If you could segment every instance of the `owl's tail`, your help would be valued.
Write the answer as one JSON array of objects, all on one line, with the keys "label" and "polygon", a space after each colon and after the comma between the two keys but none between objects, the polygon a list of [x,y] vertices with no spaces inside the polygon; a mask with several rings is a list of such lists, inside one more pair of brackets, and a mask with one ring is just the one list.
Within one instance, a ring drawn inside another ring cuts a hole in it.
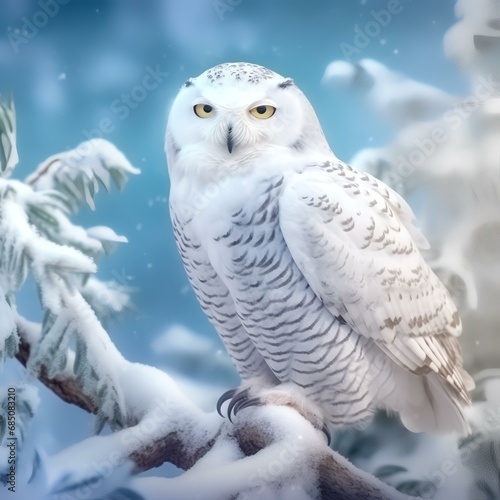
[{"label": "owl's tail", "polygon": [[[435,373],[424,375],[416,375],[400,368],[397,394],[392,395],[391,407],[399,412],[403,424],[412,432],[425,432],[431,434],[444,434],[455,432],[462,436],[470,434],[470,427],[464,414],[467,403],[455,395],[443,378]],[[472,389],[474,384],[470,376],[464,371],[464,381],[468,390]]]}]

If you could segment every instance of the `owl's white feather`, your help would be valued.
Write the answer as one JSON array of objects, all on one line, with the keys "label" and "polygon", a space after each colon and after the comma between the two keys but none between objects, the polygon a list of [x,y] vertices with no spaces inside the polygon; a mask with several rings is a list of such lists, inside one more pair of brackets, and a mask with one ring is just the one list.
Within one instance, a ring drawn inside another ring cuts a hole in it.
[{"label": "owl's white feather", "polygon": [[403,423],[412,431],[468,433],[468,426],[463,415],[472,381],[464,370],[457,338],[461,332],[460,318],[449,294],[418,252],[428,245],[423,235],[412,225],[413,212],[403,199],[380,181],[339,161],[330,150],[311,104],[293,82],[263,67],[246,63],[226,63],[213,68],[185,83],[173,104],[167,128],[166,147],[171,182],[170,209],[176,240],[189,279],[202,307],[220,335],[243,380],[243,385],[254,388],[292,387],[304,395],[331,425],[350,426],[367,420],[373,410],[382,407],[400,413]]}]

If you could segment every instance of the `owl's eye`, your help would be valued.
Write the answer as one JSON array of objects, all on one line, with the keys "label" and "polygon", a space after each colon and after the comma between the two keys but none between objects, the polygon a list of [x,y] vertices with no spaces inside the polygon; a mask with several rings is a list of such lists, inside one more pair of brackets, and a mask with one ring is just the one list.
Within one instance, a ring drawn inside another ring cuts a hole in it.
[{"label": "owl's eye", "polygon": [[276,108],[272,106],[268,105],[261,105],[250,109],[250,113],[255,117],[261,119],[265,119],[269,118],[275,114]]},{"label": "owl's eye", "polygon": [[198,104],[193,107],[194,112],[198,117],[202,118],[206,118],[212,115],[213,115],[214,111],[212,106],[208,104]]}]

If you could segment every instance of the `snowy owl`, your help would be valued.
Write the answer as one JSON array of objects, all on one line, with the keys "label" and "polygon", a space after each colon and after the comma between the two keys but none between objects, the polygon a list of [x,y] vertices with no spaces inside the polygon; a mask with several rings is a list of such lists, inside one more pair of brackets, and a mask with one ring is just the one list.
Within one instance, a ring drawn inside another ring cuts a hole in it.
[{"label": "snowy owl", "polygon": [[412,223],[414,215],[404,200],[381,181],[340,161],[331,151],[312,106],[294,82],[262,66],[248,63],[225,63],[212,68],[184,83],[171,107],[166,134],[166,151],[171,183],[170,212],[177,245],[189,279],[204,312],[218,332],[242,379],[240,387],[222,395],[217,408],[229,399],[228,416],[256,404],[280,404],[295,407],[318,428],[360,426],[380,407],[399,414],[406,428],[416,432],[468,434],[469,428],[462,411],[469,403],[468,391],[474,383],[463,367],[457,336],[462,332],[459,314],[447,291],[417,250],[429,244]]}]

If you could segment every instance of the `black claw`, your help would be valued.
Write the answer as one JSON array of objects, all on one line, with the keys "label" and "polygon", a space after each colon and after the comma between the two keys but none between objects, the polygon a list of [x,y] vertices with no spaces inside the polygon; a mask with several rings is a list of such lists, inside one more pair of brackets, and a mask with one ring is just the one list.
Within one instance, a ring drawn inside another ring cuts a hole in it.
[{"label": "black claw", "polygon": [[253,399],[248,399],[245,401],[241,402],[238,406],[234,408],[234,413],[235,415],[240,411],[245,408],[247,408],[253,406],[258,406],[262,405],[262,401],[258,398],[251,398]]},{"label": "black claw", "polygon": [[331,443],[331,434],[327,425],[325,424],[323,424],[322,430],[325,435],[327,439],[327,443],[329,447]]},{"label": "black claw", "polygon": [[228,409],[228,418],[232,423],[231,414],[235,406],[241,404],[247,400],[249,392],[247,388],[235,396],[233,398],[229,404]]},{"label": "black claw", "polygon": [[223,417],[222,413],[221,412],[222,405],[228,400],[232,398],[236,392],[236,389],[231,389],[222,394],[220,398],[218,400],[216,408],[220,416]]},{"label": "black claw", "polygon": [[[243,398],[241,398],[236,402],[232,408],[232,412],[235,417],[236,415],[242,406],[244,406],[248,400],[249,399]],[[248,396],[248,395],[249,394],[245,395]]]},{"label": "black claw", "polygon": [[223,416],[221,409],[223,405],[226,401],[230,400],[227,410],[227,415],[228,419],[232,422],[232,416],[237,414],[240,410],[247,407],[261,404],[259,398],[255,398],[249,399],[249,390],[247,389],[242,391],[238,393],[236,389],[232,389],[225,392],[219,399],[216,407],[217,411],[222,418]]}]

